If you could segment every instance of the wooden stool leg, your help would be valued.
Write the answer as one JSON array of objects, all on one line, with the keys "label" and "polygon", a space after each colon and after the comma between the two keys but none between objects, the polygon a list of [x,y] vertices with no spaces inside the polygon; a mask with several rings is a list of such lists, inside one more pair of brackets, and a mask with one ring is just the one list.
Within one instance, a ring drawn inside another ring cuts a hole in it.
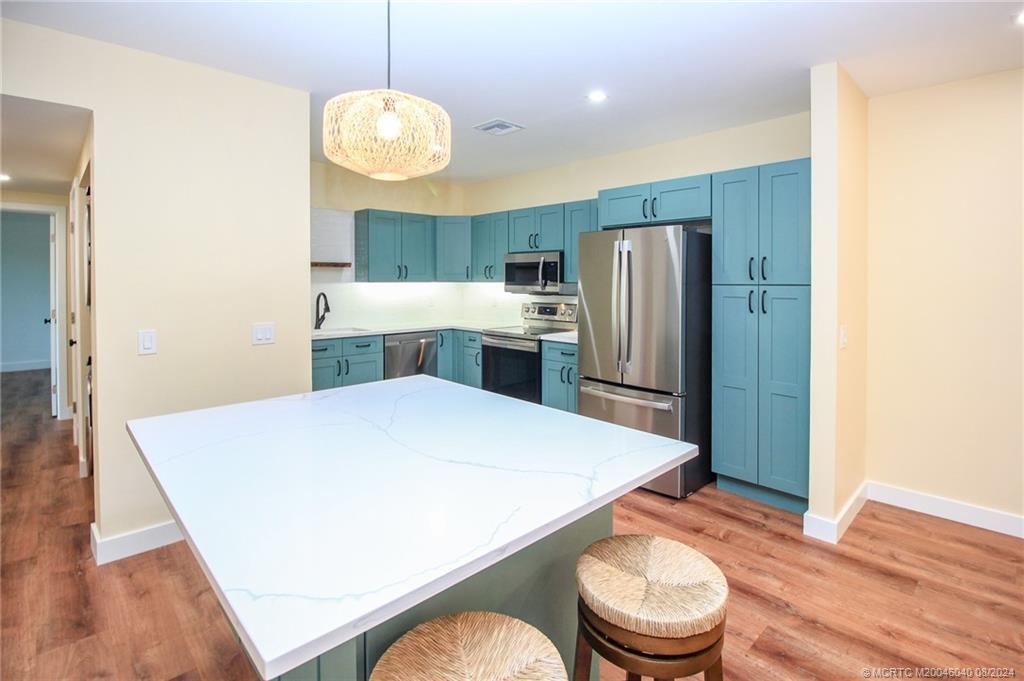
[{"label": "wooden stool leg", "polygon": [[722,659],[720,656],[704,673],[704,677],[705,681],[723,681],[723,668]]},{"label": "wooden stool leg", "polygon": [[577,634],[577,638],[575,651],[573,675],[573,681],[590,681],[590,675],[593,651],[591,646],[580,629]]}]

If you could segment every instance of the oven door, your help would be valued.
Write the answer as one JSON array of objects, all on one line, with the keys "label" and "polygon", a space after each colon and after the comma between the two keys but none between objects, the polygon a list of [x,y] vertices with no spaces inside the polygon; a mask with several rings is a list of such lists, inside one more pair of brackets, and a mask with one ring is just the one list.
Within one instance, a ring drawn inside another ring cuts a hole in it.
[{"label": "oven door", "polygon": [[557,294],[562,292],[562,251],[547,251],[549,252],[512,253],[505,256],[505,291],[514,293]]},{"label": "oven door", "polygon": [[541,400],[541,360],[539,341],[522,338],[513,338],[500,336],[482,335],[482,389],[538,404]]}]

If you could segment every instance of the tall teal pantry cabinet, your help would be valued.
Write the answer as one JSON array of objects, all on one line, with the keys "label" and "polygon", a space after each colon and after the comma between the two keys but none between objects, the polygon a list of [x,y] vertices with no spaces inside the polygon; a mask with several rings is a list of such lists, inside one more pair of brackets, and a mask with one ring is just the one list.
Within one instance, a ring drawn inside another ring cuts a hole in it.
[{"label": "tall teal pantry cabinet", "polygon": [[712,470],[719,475],[719,487],[797,511],[805,510],[808,491],[810,320],[810,163],[809,158],[713,174],[712,184]]}]

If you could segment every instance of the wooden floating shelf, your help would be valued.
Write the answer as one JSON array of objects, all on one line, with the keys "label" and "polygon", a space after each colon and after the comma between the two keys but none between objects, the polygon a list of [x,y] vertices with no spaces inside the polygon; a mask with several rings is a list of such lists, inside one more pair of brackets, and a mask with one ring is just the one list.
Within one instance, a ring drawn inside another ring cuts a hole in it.
[{"label": "wooden floating shelf", "polygon": [[318,268],[350,268],[353,264],[350,262],[331,262],[315,261],[311,263],[311,267]]}]

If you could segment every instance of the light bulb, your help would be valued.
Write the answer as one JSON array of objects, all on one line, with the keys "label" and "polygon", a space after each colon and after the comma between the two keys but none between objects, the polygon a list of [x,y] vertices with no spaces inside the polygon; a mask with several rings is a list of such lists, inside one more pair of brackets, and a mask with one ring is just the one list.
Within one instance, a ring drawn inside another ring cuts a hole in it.
[{"label": "light bulb", "polygon": [[402,132],[402,122],[394,111],[384,111],[378,118],[376,124],[376,128],[378,136],[386,140],[392,140],[397,138]]}]

